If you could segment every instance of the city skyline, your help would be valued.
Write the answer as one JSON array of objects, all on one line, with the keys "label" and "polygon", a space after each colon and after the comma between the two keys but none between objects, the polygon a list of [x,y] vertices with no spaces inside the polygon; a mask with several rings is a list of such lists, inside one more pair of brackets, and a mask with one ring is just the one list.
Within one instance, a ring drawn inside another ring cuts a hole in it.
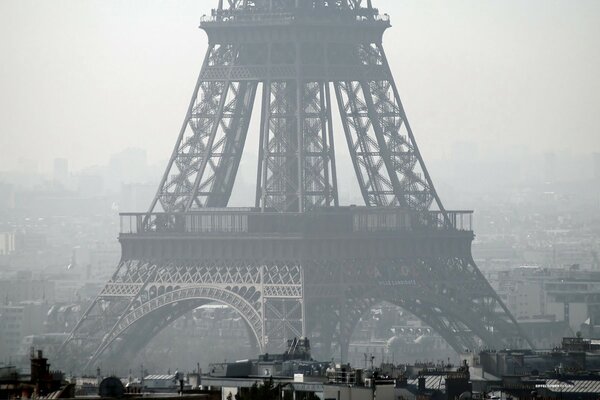
[{"label": "city skyline", "polygon": [[[123,377],[140,366],[140,392],[153,386],[146,370],[206,371],[202,379],[218,378],[228,366],[215,360],[243,360],[247,367],[260,352],[265,363],[291,356],[357,366],[374,360],[421,364],[421,360],[457,360],[466,385],[471,365],[475,382],[495,384],[502,371],[485,371],[483,356],[497,364],[505,351],[529,357],[519,367],[539,379],[541,370],[571,368],[554,354],[585,346],[598,353],[589,359],[600,363],[600,141],[596,116],[600,56],[594,47],[600,3],[532,0],[521,5],[517,0],[396,1],[368,0],[228,0],[210,15],[217,0],[57,0],[52,4],[31,0],[0,3],[0,49],[8,58],[1,76],[0,161],[0,361],[14,369],[49,359],[55,369],[99,377],[91,384],[77,381],[78,390],[100,384],[100,370]],[[264,376],[280,376],[269,366]],[[198,77],[191,103],[185,104]],[[185,109],[190,110],[178,135]],[[539,357],[552,348],[552,357]]]}]

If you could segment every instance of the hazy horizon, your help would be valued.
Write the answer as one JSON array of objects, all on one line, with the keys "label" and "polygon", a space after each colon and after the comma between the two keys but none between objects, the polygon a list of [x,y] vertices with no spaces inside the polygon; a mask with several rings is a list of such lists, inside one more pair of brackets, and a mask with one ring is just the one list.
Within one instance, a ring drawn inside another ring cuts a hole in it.
[{"label": "hazy horizon", "polygon": [[[219,0],[0,0],[0,299],[0,371],[9,371],[11,386],[0,390],[0,397],[39,392],[103,396],[119,392],[117,376],[142,397],[157,389],[165,395],[192,393],[200,383],[210,397],[231,398],[238,384],[274,375],[273,385],[257,392],[278,395],[292,380],[301,399],[375,395],[381,400],[404,394],[427,395],[416,384],[424,359],[452,378],[460,376],[465,355],[473,369],[438,395],[470,397],[470,380],[479,394],[511,390],[497,386],[498,379],[553,382],[558,361],[585,382],[600,368],[600,351],[593,341],[600,331],[600,62],[600,0],[370,0],[392,20],[383,44],[421,154],[405,142],[406,120],[386,103],[389,85],[359,77],[363,89],[337,86],[351,144],[348,148],[334,97],[331,126],[323,106],[327,94],[274,83],[258,171],[261,94],[237,84],[226,96],[217,92],[227,85],[203,86],[203,103],[191,117],[183,148],[165,172],[207,49],[207,37],[197,26]],[[335,43],[322,72],[298,40],[301,50],[295,80],[313,68],[321,75],[348,66],[351,75],[371,72],[379,58],[370,56],[363,72],[344,44]],[[270,34],[327,41],[326,34],[343,35],[333,17],[321,36],[312,36],[313,24],[270,30],[263,39],[275,43]],[[238,160],[239,133],[245,126],[249,94],[256,97],[245,148]],[[238,17],[224,28],[235,43],[247,43]],[[378,377],[405,380],[401,393],[372,379]],[[347,41],[364,47],[375,24]],[[266,58],[285,62],[289,54],[273,45]],[[329,157],[330,126],[334,128],[335,168]],[[302,103],[307,111],[304,123],[291,110]],[[225,114],[221,126],[209,120],[216,109]],[[257,9],[251,24],[272,20]],[[206,145],[213,148],[210,159],[195,157]],[[244,63],[265,55],[259,49],[255,58],[243,53]],[[48,379],[46,359],[57,372]],[[254,389],[234,395],[244,400]],[[390,132],[402,118],[402,131]],[[33,348],[45,356],[32,359]],[[236,71],[218,67],[216,74]],[[286,65],[270,73],[286,73]]]},{"label": "hazy horizon", "polygon": [[[595,114],[600,100],[600,55],[596,43],[600,33],[600,1],[460,1],[454,2],[381,0],[374,2],[381,12],[390,14],[393,27],[384,35],[384,44],[403,101],[425,160],[453,158],[457,143],[467,143],[483,158],[499,158],[506,152],[587,154],[600,151],[600,123]],[[83,1],[67,0],[48,2],[28,0],[6,0],[0,3],[0,50],[4,56],[1,75],[0,170],[17,168],[21,159],[34,160],[39,170],[50,170],[54,158],[68,158],[74,170],[108,162],[109,156],[131,146],[146,149],[152,164],[169,158],[206,48],[206,35],[197,28],[200,17],[216,5],[216,1]],[[251,126],[247,146],[249,152],[256,153],[257,131]],[[346,152],[338,124],[336,136],[337,153]]]}]

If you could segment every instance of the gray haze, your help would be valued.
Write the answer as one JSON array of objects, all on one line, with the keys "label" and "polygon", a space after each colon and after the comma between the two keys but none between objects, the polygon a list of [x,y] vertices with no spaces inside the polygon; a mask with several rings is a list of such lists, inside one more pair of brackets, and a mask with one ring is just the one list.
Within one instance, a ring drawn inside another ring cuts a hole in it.
[{"label": "gray haze", "polygon": [[[600,0],[372,0],[393,22],[383,40],[401,96],[424,159],[446,209],[475,209],[473,253],[455,254],[457,248],[467,251],[472,238],[470,213],[448,213],[464,223],[455,231],[419,218],[415,230],[393,209],[389,220],[358,207],[340,208],[318,218],[234,210],[214,212],[214,221],[196,213],[168,218],[156,214],[143,219],[117,213],[147,211],[174,145],[207,47],[207,37],[198,27],[201,15],[209,14],[216,0],[0,0],[0,265],[0,364],[27,365],[31,347],[42,348],[56,367],[64,354],[58,349],[79,321],[95,321],[86,312],[102,290],[123,290],[122,304],[135,305],[125,292],[126,285],[142,302],[157,293],[178,291],[180,282],[206,288],[205,272],[219,274],[226,268],[232,277],[250,278],[258,258],[261,277],[271,263],[282,268],[279,276],[303,278],[304,258],[279,266],[281,257],[293,260],[296,253],[318,258],[321,235],[290,252],[280,242],[301,243],[314,231],[333,236],[334,261],[306,261],[307,271],[316,264],[327,273],[311,277],[337,294],[338,278],[356,295],[354,282],[367,275],[387,294],[426,295],[404,287],[436,288],[436,296],[460,295],[464,306],[478,304],[470,297],[472,288],[489,289],[469,265],[474,262],[539,349],[555,349],[564,336],[597,336],[600,331],[600,308],[592,301],[600,291],[600,72]],[[211,362],[256,357],[240,308],[181,302],[196,309],[179,315],[141,351],[127,360],[128,365],[103,366],[104,373],[139,373],[208,369]],[[368,298],[368,307],[348,341],[348,361],[362,367],[368,353],[386,360],[458,360],[456,350],[418,316],[387,303],[374,304]],[[260,106],[256,105],[229,206],[254,206]],[[337,111],[333,110],[340,204],[362,204]],[[128,282],[130,266],[149,286],[158,272],[164,286],[138,293],[138,282]],[[103,301],[94,303],[107,328],[119,317]],[[227,282],[255,305],[260,304],[250,283]],[[440,229],[446,230],[414,246],[413,238]],[[232,264],[231,258],[252,253],[246,261]],[[152,265],[143,261],[160,253],[161,260]],[[104,337],[91,324],[92,341]],[[331,356],[327,349],[316,349],[316,356]],[[333,334],[321,326],[317,338]],[[214,261],[233,248],[234,256]],[[176,285],[163,278],[170,273]]]},{"label": "gray haze", "polygon": [[[597,114],[600,101],[600,54],[598,43],[600,36],[600,2],[592,0],[474,1],[412,1],[380,0],[374,3],[385,13],[391,14],[393,26],[383,39],[403,101],[425,157],[432,165],[434,176],[444,168],[435,161],[463,157],[501,159],[505,154],[520,155],[567,152],[575,156],[600,151],[600,121]],[[156,1],[76,0],[35,1],[29,0],[1,0],[0,5],[0,111],[0,170],[23,168],[49,172],[54,157],[68,158],[72,170],[105,163],[112,154],[128,147],[146,148],[150,162],[162,162],[169,157],[206,48],[206,36],[197,28],[200,16],[208,13],[217,1],[199,0]],[[247,147],[256,149],[257,131],[251,128]],[[338,139],[338,153],[347,150]],[[464,143],[469,151],[455,152]]]}]

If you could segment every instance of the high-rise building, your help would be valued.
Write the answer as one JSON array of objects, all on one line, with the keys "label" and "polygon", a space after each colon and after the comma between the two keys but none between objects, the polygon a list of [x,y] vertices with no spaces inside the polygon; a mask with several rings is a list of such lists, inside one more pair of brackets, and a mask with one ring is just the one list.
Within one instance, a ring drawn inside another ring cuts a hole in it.
[{"label": "high-rise building", "polygon": [[55,183],[64,186],[68,186],[69,176],[69,171],[68,160],[63,158],[55,158],[53,165],[53,179]]},{"label": "high-rise building", "polygon": [[8,184],[0,183],[0,215],[2,211],[11,210],[15,208],[15,189],[13,185]]},{"label": "high-rise building", "polygon": [[600,180],[600,152],[598,152],[593,154],[593,175],[595,180]]},{"label": "high-rise building", "polygon": [[[55,301],[55,293],[56,285],[54,281],[36,279],[10,279],[8,280],[0,280],[0,304],[16,304],[21,302],[34,301],[41,301],[51,303]],[[26,278],[26,276],[21,277]]]},{"label": "high-rise building", "polygon": [[44,324],[49,307],[48,303],[44,302],[38,302],[28,301],[19,303],[15,305],[0,305],[0,361],[7,361],[11,359],[14,361],[16,356],[21,352],[23,340],[24,336],[39,334],[43,332],[44,328]]},{"label": "high-rise building", "polygon": [[557,165],[557,158],[555,153],[545,153],[544,156],[544,179],[546,183],[552,183],[556,181],[557,175],[556,177]]},{"label": "high-rise building", "polygon": [[156,188],[154,184],[131,183],[121,184],[119,203],[119,209],[128,212],[145,212],[149,203],[151,202],[156,192]]},{"label": "high-rise building", "polygon": [[94,197],[101,196],[104,192],[105,187],[105,183],[103,177],[99,175],[91,174],[83,174],[78,177],[77,186],[77,190],[80,196],[85,197]]},{"label": "high-rise building", "polygon": [[147,158],[147,154],[145,150],[138,148],[129,148],[111,156],[109,164],[109,178],[107,182],[108,187],[113,190],[118,190],[122,183],[142,183],[146,181],[147,167],[148,167]]},{"label": "high-rise building", "polygon": [[15,251],[15,237],[14,233],[8,232],[0,232],[0,255],[6,255],[10,254]]}]

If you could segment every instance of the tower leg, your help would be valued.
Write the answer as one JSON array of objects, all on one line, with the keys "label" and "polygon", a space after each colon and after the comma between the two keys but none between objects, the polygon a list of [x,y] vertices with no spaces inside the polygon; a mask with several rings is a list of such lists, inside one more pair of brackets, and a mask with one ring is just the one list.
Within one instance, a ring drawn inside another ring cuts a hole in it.
[{"label": "tower leg", "polygon": [[258,83],[247,81],[232,81],[227,79],[227,73],[223,79],[204,80],[205,71],[216,66],[229,71],[240,61],[240,46],[215,44],[208,51],[177,141],[156,195],[149,210],[156,211],[158,206],[167,212],[187,211],[193,208],[214,207],[225,207],[228,203],[239,164],[246,137]]},{"label": "tower leg", "polygon": [[354,167],[366,204],[373,206],[403,206],[415,211],[427,212],[434,201],[440,210],[445,211],[436,192],[413,135],[396,89],[395,84],[381,45],[373,43],[360,45],[355,50],[362,65],[376,67],[385,67],[387,76],[383,79],[371,80],[340,81],[335,83],[337,98],[348,146],[354,162]]}]

